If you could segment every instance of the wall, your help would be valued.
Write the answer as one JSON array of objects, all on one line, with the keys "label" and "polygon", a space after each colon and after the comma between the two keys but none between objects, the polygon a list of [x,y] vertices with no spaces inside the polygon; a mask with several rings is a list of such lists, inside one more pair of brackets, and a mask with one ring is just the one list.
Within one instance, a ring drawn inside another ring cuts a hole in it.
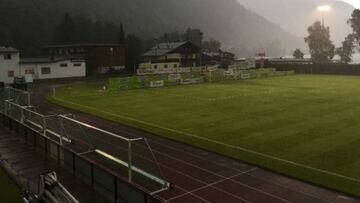
[{"label": "wall", "polygon": [[11,53],[11,60],[5,60],[4,57],[6,53],[0,53],[0,82],[3,82],[7,84],[13,83],[13,78],[15,77],[8,77],[8,71],[14,71],[14,76],[18,76],[19,74],[19,64],[20,58],[19,53]]},{"label": "wall", "polygon": [[111,66],[113,68],[121,69],[125,68],[125,51],[124,47],[114,47],[112,50],[112,54],[109,47],[93,47],[91,48],[87,48],[87,65],[90,70],[88,70],[92,73],[103,73],[109,70]]},{"label": "wall", "polygon": [[271,64],[271,63],[266,66],[275,68],[279,71],[283,71],[294,70],[296,74],[297,73],[306,74],[325,74],[346,75],[360,75],[360,65],[334,64]]},{"label": "wall", "polygon": [[167,54],[156,59],[160,60],[173,59],[179,59],[179,61],[182,57],[182,55],[178,53],[170,53],[172,54]]},{"label": "wall", "polygon": [[[85,62],[81,61],[80,62],[68,60],[64,61],[49,63],[39,63],[33,64],[35,63],[27,64],[21,64],[21,75],[25,75],[26,70],[31,69],[33,70],[35,80],[40,79],[53,79],[58,78],[79,77],[85,77],[86,75],[86,66]],[[49,67],[50,69],[50,74],[42,74],[42,73],[41,69],[45,67]],[[61,67],[60,64],[65,64],[65,62],[69,66],[65,67]],[[74,64],[81,64],[81,66],[74,66]]]}]

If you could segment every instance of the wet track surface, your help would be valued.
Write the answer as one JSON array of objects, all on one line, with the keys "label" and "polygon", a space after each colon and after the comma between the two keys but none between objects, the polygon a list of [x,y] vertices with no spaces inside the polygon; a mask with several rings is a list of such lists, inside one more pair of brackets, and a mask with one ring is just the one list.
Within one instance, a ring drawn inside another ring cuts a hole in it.
[{"label": "wet track surface", "polygon": [[48,157],[42,152],[25,142],[22,137],[7,129],[0,127],[0,165],[5,168],[11,176],[15,179],[18,184],[23,186],[27,190],[32,193],[38,193],[39,180],[41,174],[50,171],[55,171],[60,182],[62,184],[68,189],[75,198],[81,202],[97,203],[100,202],[109,202],[106,198],[99,194],[92,188],[80,180],[76,178],[66,170],[59,167],[57,161]]}]

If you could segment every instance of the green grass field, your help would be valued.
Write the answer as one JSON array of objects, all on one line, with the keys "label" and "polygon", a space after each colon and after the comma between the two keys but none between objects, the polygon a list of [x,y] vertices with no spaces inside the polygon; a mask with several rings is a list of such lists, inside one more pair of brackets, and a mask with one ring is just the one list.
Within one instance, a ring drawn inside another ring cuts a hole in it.
[{"label": "green grass field", "polygon": [[360,195],[360,77],[340,76],[326,76],[295,75],[291,76],[277,77],[240,81],[164,88],[123,91],[108,93],[101,92],[99,84],[71,86],[56,89],[56,99],[49,97],[53,102],[72,108],[150,131],[154,133],[187,143],[234,158],[241,160],[320,185],[356,195]]},{"label": "green grass field", "polygon": [[23,202],[20,195],[20,191],[16,185],[7,175],[0,167],[0,202],[9,203],[19,203]]}]

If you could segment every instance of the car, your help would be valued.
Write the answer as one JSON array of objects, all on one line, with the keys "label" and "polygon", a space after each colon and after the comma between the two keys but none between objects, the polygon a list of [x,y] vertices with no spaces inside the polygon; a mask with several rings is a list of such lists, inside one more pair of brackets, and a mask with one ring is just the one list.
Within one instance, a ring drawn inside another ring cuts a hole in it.
[{"label": "car", "polygon": [[26,80],[24,76],[16,76],[18,77],[14,77],[14,80],[12,86],[14,88],[22,90],[27,90],[27,84]]}]

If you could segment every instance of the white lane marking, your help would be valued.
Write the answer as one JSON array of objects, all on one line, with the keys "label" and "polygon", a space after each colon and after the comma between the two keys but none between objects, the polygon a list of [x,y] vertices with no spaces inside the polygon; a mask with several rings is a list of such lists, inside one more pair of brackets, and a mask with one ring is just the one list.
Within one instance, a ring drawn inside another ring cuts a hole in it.
[{"label": "white lane marking", "polygon": [[[221,167],[236,171],[240,173],[241,171],[236,168],[228,166],[225,164],[219,163],[209,159],[196,155],[193,153],[187,152],[183,150],[180,150],[174,147],[171,147],[167,145],[162,144],[161,142],[157,142],[151,139],[150,140],[148,139],[149,142],[153,142],[154,143],[173,150],[177,152],[180,152],[185,154],[205,161],[210,162],[215,165],[221,166]],[[292,189],[284,186],[281,184],[275,182],[271,182],[264,178],[260,178],[256,176],[249,174],[245,174],[251,176],[253,176],[252,177],[266,182],[280,187],[294,192],[300,193],[300,194],[315,198],[321,200],[325,202],[331,202],[331,201],[323,199],[322,198],[312,194],[308,193],[305,191]],[[175,158],[174,156],[173,160]]]},{"label": "white lane marking", "polygon": [[[287,202],[289,202],[288,200],[284,199],[281,197],[274,195],[262,190],[256,188],[241,182],[234,180],[230,179],[230,181],[256,191],[260,193],[262,193],[268,196]],[[170,156],[169,155],[170,159],[173,159],[179,162],[186,164],[190,166],[206,172],[216,176],[220,178],[227,179],[228,177],[223,176],[219,174],[208,170],[197,166],[192,164]],[[157,163],[160,165],[171,170],[176,170],[176,172],[180,173],[185,176],[189,178],[197,181],[201,181],[201,183],[207,184],[206,182],[202,181],[199,179],[192,176],[186,174],[182,172],[177,171],[177,170],[170,167],[165,166],[165,164]],[[127,150],[116,145],[112,143],[107,143],[109,142],[101,141],[107,144],[111,145],[125,151]],[[156,153],[160,154],[164,156],[169,156],[156,150],[152,150]],[[226,192],[225,193],[231,196],[236,196],[236,195]],[[219,189],[224,192],[222,189],[212,186],[215,188]],[[146,159],[148,158],[144,157],[142,157]]]},{"label": "white lane marking", "polygon": [[[175,172],[176,173],[181,174],[181,175],[193,180],[202,184],[208,185],[206,184],[209,184],[199,179],[184,173],[178,170],[168,166],[164,164],[159,163],[162,167],[167,168],[169,170],[171,170]],[[208,187],[210,187],[214,188],[214,189],[224,193],[228,195],[243,201],[248,202],[249,202],[248,200],[244,199],[243,198],[236,195],[228,192],[222,189],[212,185]],[[192,192],[191,194],[193,194]]]},{"label": "white lane marking", "polygon": [[[243,172],[227,178],[219,180],[201,187],[187,192],[187,193],[182,194],[171,198],[166,201],[170,201],[176,199],[177,199],[190,193],[193,193],[212,186],[228,180],[236,177],[241,175],[252,171],[257,169],[258,168],[253,168],[251,169]],[[248,202],[250,201],[245,201]]]},{"label": "white lane marking", "polygon": [[[197,182],[204,184],[209,184],[199,179],[184,173],[166,165],[161,163],[157,163],[161,166],[168,169],[173,171]],[[248,202],[248,201],[244,199],[226,191],[217,187],[213,186],[210,186],[217,190],[234,197],[235,198],[240,199],[240,200]],[[116,145],[112,143],[108,143],[103,141],[105,143],[111,145],[116,146]],[[126,151],[126,149],[120,147],[116,147],[122,150]],[[257,168],[252,168],[253,170]],[[198,196],[196,195],[194,194],[194,196]],[[76,138],[75,139],[76,141]]]},{"label": "white lane marking", "polygon": [[[211,202],[195,194],[191,193],[190,195],[195,197],[205,202],[210,203],[211,203]],[[187,190],[179,186],[177,186],[175,187],[181,190],[186,193],[187,192],[189,192]],[[165,200],[165,202],[168,202],[168,200]]]},{"label": "white lane marking", "polygon": [[280,158],[251,150],[241,147],[232,145],[218,141],[196,135],[194,134],[182,132],[177,130],[165,127],[155,124],[125,116],[120,115],[101,110],[91,107],[63,100],[58,98],[53,98],[56,100],[66,103],[95,111],[115,117],[121,118],[126,120],[133,121],[150,126],[182,135],[195,138],[201,140],[227,147],[235,149],[241,151],[271,159],[286,163],[292,165],[312,170],[329,175],[349,180],[360,184],[360,180],[355,178],[350,177],[332,172],[317,168],[298,163]]}]

